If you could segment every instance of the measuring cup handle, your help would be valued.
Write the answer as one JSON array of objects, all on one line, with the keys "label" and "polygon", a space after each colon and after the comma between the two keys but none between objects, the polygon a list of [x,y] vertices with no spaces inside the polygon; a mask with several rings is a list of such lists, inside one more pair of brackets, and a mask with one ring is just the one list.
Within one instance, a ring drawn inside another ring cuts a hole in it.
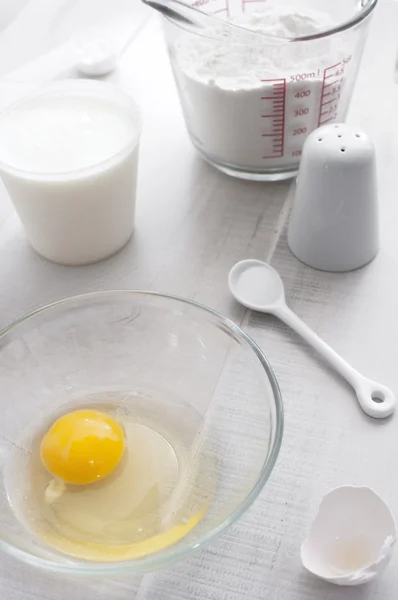
[{"label": "measuring cup handle", "polygon": [[362,378],[355,387],[358,400],[363,410],[370,416],[374,418],[385,418],[393,414],[396,406],[396,397],[390,389],[383,385],[365,378]]}]

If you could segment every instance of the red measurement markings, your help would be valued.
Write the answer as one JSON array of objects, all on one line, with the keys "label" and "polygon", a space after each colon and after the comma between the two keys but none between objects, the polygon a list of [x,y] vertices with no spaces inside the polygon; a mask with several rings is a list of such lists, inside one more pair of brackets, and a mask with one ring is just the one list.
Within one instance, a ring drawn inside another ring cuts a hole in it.
[{"label": "red measurement markings", "polygon": [[193,7],[198,8],[199,8],[205,5],[209,4],[210,0],[196,0],[192,5]]},{"label": "red measurement markings", "polygon": [[225,9],[221,9],[213,12],[212,14],[217,15],[217,14],[226,13],[229,18],[229,12],[228,8],[223,8]]},{"label": "red measurement markings", "polygon": [[211,11],[211,14],[215,15],[219,15],[225,13],[228,18],[230,15],[230,0],[224,0],[223,2],[215,1],[212,2],[212,6],[213,5],[217,4],[217,8]]},{"label": "red measurement markings", "polygon": [[[284,151],[284,131],[285,115],[286,93],[286,79],[274,79],[272,80],[262,80],[262,83],[267,84],[267,94],[261,97],[263,110],[261,117],[267,125],[266,129],[267,133],[262,133],[262,137],[267,141],[267,153],[261,158],[267,159],[283,157]],[[248,0],[242,0],[247,2]]]},{"label": "red measurement markings", "polygon": [[345,62],[341,62],[325,69],[323,78],[318,125],[320,126],[335,120],[337,118],[340,95],[344,74],[345,66]]}]

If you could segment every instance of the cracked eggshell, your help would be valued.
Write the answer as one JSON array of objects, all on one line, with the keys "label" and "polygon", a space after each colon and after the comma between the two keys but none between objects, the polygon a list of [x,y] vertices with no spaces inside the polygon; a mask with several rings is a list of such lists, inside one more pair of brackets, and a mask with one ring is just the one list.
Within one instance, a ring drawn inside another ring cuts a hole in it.
[{"label": "cracked eggshell", "polygon": [[308,536],[301,548],[301,559],[304,567],[313,574],[334,584],[351,586],[366,583],[372,580],[382,572],[390,560],[396,539],[395,522],[387,505],[374,491],[367,487],[344,486],[332,490],[323,498],[317,515],[311,526]]}]

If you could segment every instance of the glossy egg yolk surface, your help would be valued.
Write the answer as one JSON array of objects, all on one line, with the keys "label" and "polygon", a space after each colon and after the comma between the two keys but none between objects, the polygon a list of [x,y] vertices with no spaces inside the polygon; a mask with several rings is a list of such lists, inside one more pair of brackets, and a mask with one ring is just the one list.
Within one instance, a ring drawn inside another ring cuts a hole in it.
[{"label": "glossy egg yolk surface", "polygon": [[80,485],[85,485],[93,483],[107,477],[118,465],[122,457],[125,443],[123,428],[117,420],[108,414],[95,410],[77,410],[66,414],[54,422],[42,439],[40,450],[41,458],[43,465],[52,476],[69,484]]}]

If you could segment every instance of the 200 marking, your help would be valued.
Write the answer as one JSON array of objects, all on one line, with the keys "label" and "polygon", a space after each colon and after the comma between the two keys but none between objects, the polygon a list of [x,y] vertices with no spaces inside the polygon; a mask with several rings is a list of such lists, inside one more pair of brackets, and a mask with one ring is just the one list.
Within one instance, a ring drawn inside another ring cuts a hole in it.
[{"label": "200 marking", "polygon": [[307,133],[307,128],[305,127],[301,127],[303,128],[294,129],[293,132],[293,136],[301,135]]}]

